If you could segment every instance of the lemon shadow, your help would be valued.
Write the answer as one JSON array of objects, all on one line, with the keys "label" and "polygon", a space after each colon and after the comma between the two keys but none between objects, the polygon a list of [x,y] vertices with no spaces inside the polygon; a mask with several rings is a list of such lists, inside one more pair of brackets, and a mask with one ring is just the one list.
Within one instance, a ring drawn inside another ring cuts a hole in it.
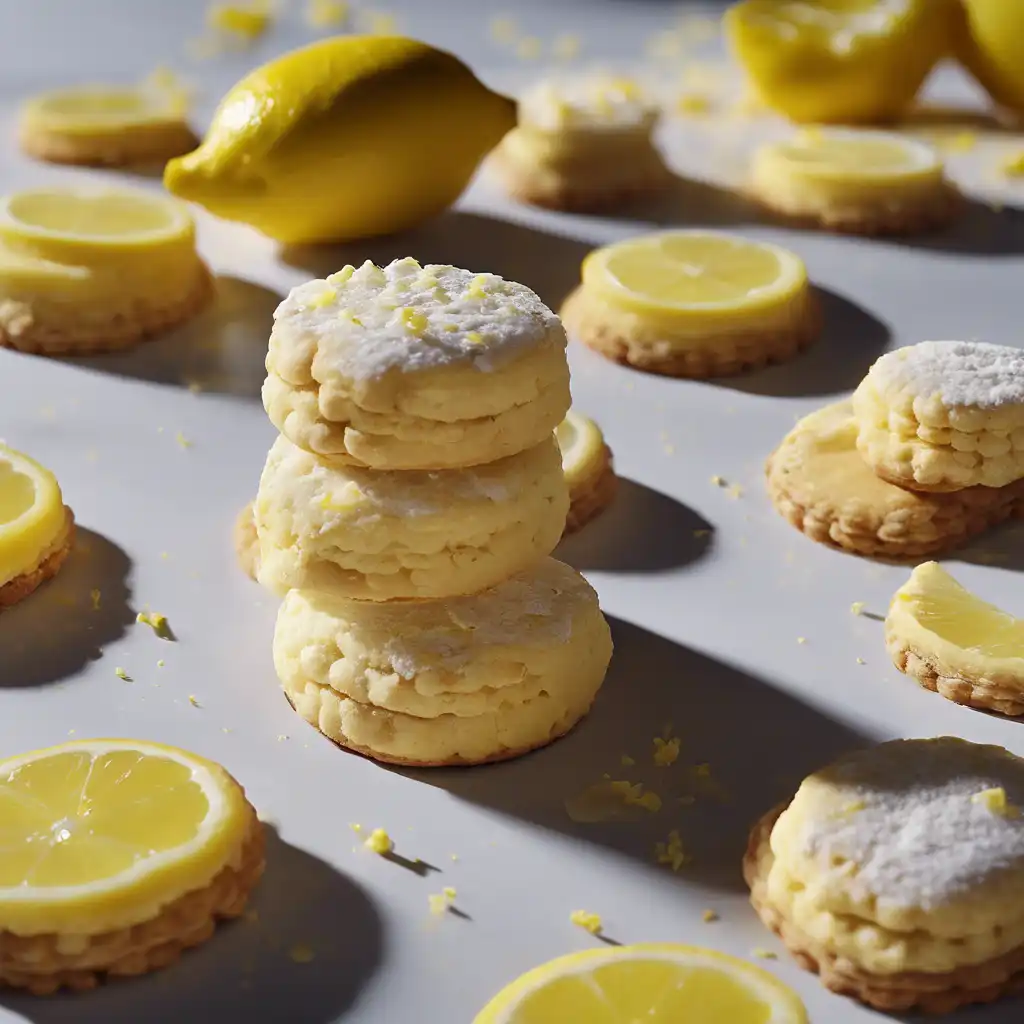
[{"label": "lemon shadow", "polygon": [[59,682],[76,673],[101,655],[104,646],[119,639],[134,620],[128,581],[132,563],[125,552],[110,540],[86,528],[77,527],[72,552],[58,574],[23,601],[0,614],[0,689],[25,688]]},{"label": "lemon shadow", "polygon": [[[177,964],[137,979],[113,979],[87,995],[62,994],[45,1000],[6,992],[0,998],[0,1005],[33,1024],[178,1024],[182,1022],[288,1022],[292,1024],[331,1024],[352,1008],[382,962],[384,937],[382,919],[367,893],[324,861],[283,841],[274,830],[268,828],[267,869],[253,894],[248,917],[221,925],[208,943],[186,953]],[[289,954],[299,946],[313,957],[307,962],[298,963]]]}]

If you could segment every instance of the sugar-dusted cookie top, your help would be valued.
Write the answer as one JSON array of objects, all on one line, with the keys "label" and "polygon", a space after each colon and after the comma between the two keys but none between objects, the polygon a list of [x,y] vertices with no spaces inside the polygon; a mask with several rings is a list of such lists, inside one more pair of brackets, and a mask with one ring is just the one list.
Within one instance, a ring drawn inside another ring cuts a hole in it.
[{"label": "sugar-dusted cookie top", "polygon": [[446,265],[422,265],[407,257],[380,268],[368,261],[358,268],[347,266],[324,280],[314,280],[294,288],[276,311],[268,364],[288,380],[302,380],[310,375],[319,382],[338,376],[357,384],[381,379],[391,371],[412,372],[429,371],[457,365],[491,371],[550,341],[555,334],[565,341],[558,318],[531,289],[491,274],[479,274]]},{"label": "sugar-dusted cookie top", "polygon": [[639,84],[628,78],[596,75],[579,76],[545,78],[523,93],[519,100],[519,122],[521,126],[552,132],[575,129],[589,130],[647,128],[654,124],[658,110],[653,100]]}]

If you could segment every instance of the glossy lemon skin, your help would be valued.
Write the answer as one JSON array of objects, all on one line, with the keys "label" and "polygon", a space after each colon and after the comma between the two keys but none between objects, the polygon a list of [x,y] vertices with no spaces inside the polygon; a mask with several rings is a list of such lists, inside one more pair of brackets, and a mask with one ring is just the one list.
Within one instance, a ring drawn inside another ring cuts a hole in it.
[{"label": "glossy lemon skin", "polygon": [[516,122],[514,102],[489,90],[456,57],[405,37],[336,37],[299,49],[252,72],[226,95],[200,148],[167,164],[163,182],[174,195],[200,203],[218,216],[248,223],[282,243],[341,241],[387,234],[410,228],[444,210],[458,198],[484,156]]},{"label": "glossy lemon skin", "polygon": [[[756,15],[771,10],[777,0],[742,0],[727,11],[723,21],[729,47],[746,72],[762,102],[797,123],[831,123],[876,124],[893,121],[906,111],[936,63],[953,50],[958,15],[955,0],[911,0],[908,8],[884,35],[859,37],[850,52],[837,54],[807,34],[784,40],[757,22]],[[863,10],[870,6],[870,0],[820,0],[820,7],[841,12]]]},{"label": "glossy lemon skin", "polygon": [[964,0],[964,26],[957,36],[957,57],[998,104],[1020,113],[1024,113],[1024,4],[1016,0]]}]

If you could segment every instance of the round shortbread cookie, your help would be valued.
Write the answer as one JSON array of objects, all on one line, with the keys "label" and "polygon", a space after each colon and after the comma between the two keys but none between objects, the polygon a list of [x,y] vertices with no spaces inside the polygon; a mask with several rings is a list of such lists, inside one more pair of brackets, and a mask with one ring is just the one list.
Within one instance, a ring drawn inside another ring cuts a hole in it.
[{"label": "round shortbread cookie", "polygon": [[876,476],[857,451],[858,426],[849,400],[820,409],[799,421],[767,461],[767,488],[774,506],[791,524],[813,540],[865,556],[902,559],[952,550],[980,532],[1014,515],[1024,498],[1024,486],[1016,484],[1003,488],[975,487],[948,494],[925,494],[904,490]]},{"label": "round shortbread cookie", "polygon": [[558,319],[529,288],[488,274],[478,275],[449,266],[422,266],[406,258],[379,269],[370,262],[295,288],[277,310],[267,358],[268,377],[263,390],[264,405],[274,425],[297,445],[332,462],[382,469],[442,469],[485,464],[544,442],[562,419],[570,404],[565,334]]},{"label": "round shortbread cookie", "polygon": [[875,362],[853,396],[853,407],[858,425],[858,449],[876,474],[900,486],[923,491],[955,491],[978,484],[999,489],[1024,477],[1024,349],[973,342],[929,341],[888,352]]},{"label": "round shortbread cookie", "polygon": [[[826,938],[817,939],[806,933],[770,897],[767,885],[776,863],[770,843],[772,829],[784,807],[777,807],[759,820],[752,830],[743,863],[743,875],[750,889],[751,903],[764,924],[780,938],[794,958],[804,969],[817,974],[825,987],[838,994],[852,997],[881,1011],[890,1013],[916,1010],[936,1014],[950,1013],[966,1005],[991,1002],[1024,989],[1024,946],[1019,946],[1005,954],[986,961],[941,972],[902,971],[879,974],[861,969],[855,960],[835,952]],[[821,931],[826,931],[839,923],[833,914],[817,911]],[[882,932],[883,941],[901,941],[899,934]],[[784,896],[780,903],[787,909],[792,901]],[[880,933],[875,928],[872,938]]]},{"label": "round shortbread cookie", "polygon": [[280,436],[268,455],[254,508],[260,547],[258,581],[281,596],[293,587],[329,591],[336,596],[376,602],[408,597],[431,599],[474,592],[496,584],[553,550],[563,532],[569,501],[558,447],[552,434],[542,444],[496,462],[462,470],[389,472],[328,465]]}]

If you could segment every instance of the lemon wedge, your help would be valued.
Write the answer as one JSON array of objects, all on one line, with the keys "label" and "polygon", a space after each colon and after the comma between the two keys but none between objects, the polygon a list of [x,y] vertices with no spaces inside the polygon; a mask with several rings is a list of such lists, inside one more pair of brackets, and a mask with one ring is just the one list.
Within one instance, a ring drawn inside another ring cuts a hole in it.
[{"label": "lemon wedge", "polygon": [[807,1014],[798,997],[770,974],[746,962],[709,950],[674,944],[641,944],[585,951],[559,958],[526,973],[501,992],[476,1018],[474,1024],[565,1024],[575,1020],[589,1024],[680,1024],[806,1024]]},{"label": "lemon wedge", "polygon": [[66,528],[66,515],[60,488],[54,475],[29,457],[0,444],[0,590],[12,580],[34,569]]},{"label": "lemon wedge", "polygon": [[408,229],[449,207],[464,189],[483,157],[515,123],[515,103],[487,89],[458,58],[417,41],[395,36],[351,36],[328,39],[294,51],[258,69],[239,82],[221,102],[202,145],[192,153],[168,163],[163,182],[174,195],[202,204],[220,217],[246,222],[283,244],[350,240]]},{"label": "lemon wedge", "polygon": [[738,317],[776,306],[799,295],[808,285],[805,265],[796,255],[777,246],[719,232],[696,230],[678,230],[651,234],[596,250],[586,257],[582,266],[583,286],[601,295],[606,301],[639,314],[682,319],[725,318]]},{"label": "lemon wedge", "polygon": [[1019,113],[1024,113],[1024,5],[1003,0],[964,0],[965,24],[956,35],[956,56],[996,102]]},{"label": "lemon wedge", "polygon": [[595,468],[600,468],[604,461],[604,440],[601,430],[594,421],[570,409],[562,423],[556,429],[556,438],[561,451],[563,470],[570,492],[591,477]]},{"label": "lemon wedge", "polygon": [[250,829],[254,815],[240,787],[222,767],[184,751],[144,741],[110,739],[73,742],[0,761],[0,930],[20,935],[65,934],[90,935],[147,921],[180,895],[205,887],[237,854]]},{"label": "lemon wedge", "polygon": [[957,16],[953,0],[742,0],[725,12],[724,25],[729,45],[763,103],[797,122],[839,122],[876,123],[894,119],[907,108],[936,62],[952,50]]}]

